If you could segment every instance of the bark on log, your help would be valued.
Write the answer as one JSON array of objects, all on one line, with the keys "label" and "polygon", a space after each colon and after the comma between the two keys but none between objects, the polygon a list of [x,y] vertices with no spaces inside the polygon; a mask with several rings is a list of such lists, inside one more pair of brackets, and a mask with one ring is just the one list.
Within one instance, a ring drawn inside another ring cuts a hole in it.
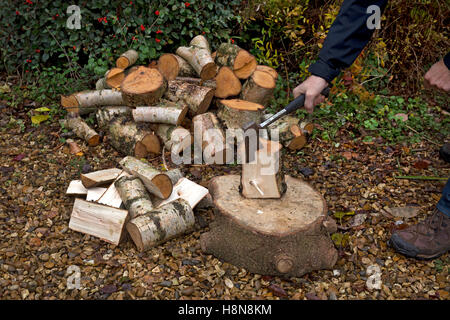
[{"label": "bark on log", "polygon": [[154,210],[146,214],[133,219],[128,223],[126,227],[133,241],[140,252],[145,251],[170,239],[187,232],[191,231],[194,225],[195,221],[194,215],[192,209],[186,201],[182,199],[179,199],[160,208]]},{"label": "bark on log", "polygon": [[293,277],[299,277],[313,270],[328,269],[333,267],[337,259],[337,252],[329,236],[328,220],[326,204],[322,196],[305,182],[301,180],[287,176],[286,180],[288,187],[286,194],[280,199],[245,199],[239,193],[239,175],[228,175],[213,178],[209,186],[216,208],[214,221],[210,225],[210,231],[201,235],[200,241],[202,250],[206,253],[239,267],[245,268],[249,272],[266,275]]},{"label": "bark on log", "polygon": [[110,106],[112,107],[108,107],[102,108],[97,110],[96,114],[97,124],[101,130],[107,130],[108,127],[112,120],[120,116],[131,116],[131,108],[130,108],[126,106]]},{"label": "bark on log", "polygon": [[127,208],[129,213],[130,219],[133,219],[139,216],[147,213],[151,211],[154,207],[149,194],[141,180],[138,177],[130,176],[128,177],[123,177],[117,180],[114,184],[124,204],[125,208]]},{"label": "bark on log", "polygon": [[247,51],[234,44],[227,43],[223,43],[218,47],[215,59],[216,64],[221,67],[226,66],[230,67],[239,79],[247,79],[255,70],[257,65],[256,58]]},{"label": "bark on log", "polygon": [[249,101],[261,104],[265,107],[267,107],[273,97],[274,90],[276,85],[274,78],[267,72],[260,71],[256,70],[247,80],[244,84],[242,90],[240,97],[243,100]]},{"label": "bark on log", "polygon": [[128,221],[128,211],[102,205],[90,202],[80,199],[75,199],[73,208],[69,224],[70,229],[97,237],[107,242],[118,245],[125,235],[125,226]]},{"label": "bark on log", "polygon": [[187,61],[179,56],[174,54],[167,53],[160,56],[158,63],[158,69],[163,76],[167,80],[174,80],[178,76],[185,77],[189,77],[197,75],[195,71]]},{"label": "bark on log", "polygon": [[[271,140],[278,140],[282,143],[284,147],[288,148],[291,150],[299,150],[305,146],[307,142],[307,136],[298,124],[300,119],[292,116],[286,116],[271,124],[268,128],[271,135]],[[278,135],[276,139],[275,135],[275,129]]]},{"label": "bark on log", "polygon": [[211,88],[197,85],[191,83],[183,82],[176,80],[172,80],[168,82],[168,86],[167,90],[164,95],[164,97],[174,102],[183,101],[189,106],[189,114],[192,116],[203,113],[207,111],[211,103],[215,90]]},{"label": "bark on log", "polygon": [[157,69],[153,69],[141,66],[129,73],[121,83],[121,88],[124,104],[130,106],[143,106],[152,105],[159,101],[166,89],[167,84],[164,78]]},{"label": "bark on log", "polygon": [[136,123],[130,118],[121,116],[113,119],[109,125],[109,133],[108,140],[115,149],[123,154],[135,156],[138,158],[144,158],[151,154],[159,154],[161,151],[160,143],[158,138],[150,129],[147,123]]},{"label": "bark on log", "polygon": [[169,125],[159,124],[156,129],[155,132],[160,138],[164,144],[165,148],[173,153],[178,154],[191,147],[192,143],[192,138],[191,134],[186,128]]},{"label": "bark on log", "polygon": [[94,111],[98,108],[102,106],[121,106],[125,104],[120,91],[110,90],[103,90],[84,91],[76,93],[69,96],[61,96],[61,105],[69,112],[77,113],[81,115],[90,113]]},{"label": "bark on log", "polygon": [[116,67],[118,68],[125,69],[130,66],[132,65],[138,60],[139,56],[138,52],[132,49],[130,49],[123,53],[116,61]]},{"label": "bark on log", "polygon": [[100,142],[100,137],[98,133],[88,126],[84,120],[77,114],[73,113],[69,113],[66,118],[64,122],[66,127],[70,129],[80,138],[86,141],[89,146],[97,146]]},{"label": "bark on log", "polygon": [[95,88],[97,90],[109,89],[111,88],[107,85],[106,80],[106,78],[104,77],[99,79],[98,79],[96,83]]},{"label": "bark on log", "polygon": [[111,169],[106,169],[88,173],[85,174],[81,174],[81,180],[85,188],[92,188],[111,183],[122,173],[122,170],[117,168],[109,168]]},{"label": "bark on log", "polygon": [[219,109],[217,114],[218,118],[222,120],[227,127],[228,128],[242,128],[247,122],[253,121],[258,124],[261,122],[262,112],[265,108],[263,106],[257,103],[246,101],[239,99],[231,99],[227,100],[218,100],[218,107]]},{"label": "bark on log", "polygon": [[201,78],[185,77],[176,77],[175,81],[176,80],[182,82],[184,82],[210,88],[215,89],[217,87],[215,79],[205,80],[199,79]]},{"label": "bark on log", "polygon": [[217,72],[217,67],[212,59],[209,44],[204,36],[199,35],[193,38],[190,43],[190,47],[180,47],[176,50],[176,54],[185,59],[193,68],[202,80],[206,80],[214,78]]},{"label": "bark on log", "polygon": [[218,73],[215,78],[216,82],[216,86],[215,96],[219,98],[227,98],[231,96],[237,96],[241,91],[242,85],[239,79],[229,67],[224,66],[219,69]]},{"label": "bark on log", "polygon": [[147,106],[137,107],[131,111],[135,122],[140,122],[161,123],[166,124],[177,125],[181,124],[185,117],[189,109],[187,104],[183,101],[175,102],[163,100],[158,103],[152,106]]},{"label": "bark on log", "polygon": [[215,115],[210,112],[198,115],[193,118],[194,138],[194,148],[201,148],[203,152],[203,157],[206,163],[211,164],[215,163],[218,164],[224,164],[233,155],[233,151],[228,145],[223,131]]},{"label": "bark on log", "polygon": [[126,172],[132,175],[139,177],[149,192],[154,195],[161,199],[165,199],[169,197],[172,192],[173,185],[169,177],[163,173],[159,171],[147,164],[131,156],[127,156],[120,161],[120,165],[123,167]]},{"label": "bark on log", "polygon": [[185,177],[184,176],[181,170],[177,168],[169,170],[165,172],[164,172],[170,179],[171,180],[173,185],[175,186],[181,178]]}]

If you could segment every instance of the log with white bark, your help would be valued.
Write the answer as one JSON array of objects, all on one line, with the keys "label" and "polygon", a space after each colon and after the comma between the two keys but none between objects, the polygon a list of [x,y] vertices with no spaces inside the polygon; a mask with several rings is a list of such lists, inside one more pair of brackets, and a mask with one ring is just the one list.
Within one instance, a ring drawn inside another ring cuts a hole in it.
[{"label": "log with white bark", "polygon": [[192,121],[194,130],[194,149],[200,149],[201,147],[203,157],[206,163],[211,164],[215,163],[218,164],[222,164],[227,163],[229,159],[233,156],[233,150],[228,145],[223,131],[216,116],[210,112],[209,112],[195,116]]},{"label": "log with white bark", "polygon": [[80,138],[86,141],[89,146],[97,146],[100,142],[100,137],[96,131],[89,127],[86,123],[78,114],[74,113],[68,113],[64,122],[65,126],[70,129]]},{"label": "log with white bark", "polygon": [[142,215],[129,221],[126,227],[133,241],[141,253],[153,247],[179,235],[186,233],[192,230],[195,222],[193,211],[188,202],[182,199],[178,199],[159,208],[153,210],[147,214]]},{"label": "log with white bark", "polygon": [[69,228],[75,231],[83,233],[97,237],[107,242],[118,245],[125,235],[125,226],[128,220],[128,211],[99,204],[79,199],[75,199],[73,208],[69,224]]},{"label": "log with white bark", "polygon": [[165,148],[175,154],[179,154],[185,150],[191,147],[192,143],[192,137],[190,131],[182,127],[170,125],[160,124],[155,130],[156,135],[161,139],[164,144]]},{"label": "log with white bark", "polygon": [[176,54],[185,59],[193,68],[202,80],[206,80],[214,78],[217,72],[217,67],[212,58],[211,55],[210,47],[205,37],[200,35],[193,38],[190,43],[190,47],[180,47],[176,50]]},{"label": "log with white bark", "polygon": [[80,115],[87,114],[94,111],[98,108],[104,106],[122,106],[125,104],[120,91],[113,90],[109,89],[103,90],[95,90],[78,92],[68,96],[61,95],[61,105],[69,112],[79,113]]},{"label": "log with white bark", "polygon": [[271,74],[267,72],[255,70],[254,72],[247,80],[244,84],[242,90],[240,97],[243,100],[249,101],[261,104],[266,108],[269,104],[269,103],[273,97],[274,90],[276,85],[276,82]]},{"label": "log with white bark", "polygon": [[81,174],[81,180],[83,184],[84,187],[89,188],[97,187],[103,185],[111,183],[122,173],[122,170],[117,168],[109,168],[111,169],[106,169],[92,172],[83,174]]},{"label": "log with white bark", "polygon": [[[175,168],[164,172],[170,179],[171,180],[173,185],[175,186],[176,182],[177,184],[179,180],[184,177],[183,173],[182,172],[179,168]],[[174,192],[173,190],[172,193]]]},{"label": "log with white bark", "polygon": [[231,96],[237,96],[241,91],[242,85],[239,79],[229,67],[224,66],[219,69],[218,73],[215,78],[216,82],[216,86],[215,97],[222,98],[227,98]]},{"label": "log with white bark", "polygon": [[151,106],[145,106],[137,107],[132,110],[133,119],[137,122],[142,122],[159,123],[177,125],[181,124],[185,117],[189,109],[188,105],[184,101],[180,101],[176,102],[166,100],[162,100],[159,102]]},{"label": "log with white bark", "polygon": [[195,71],[187,61],[179,56],[174,54],[167,53],[160,56],[158,60],[158,69],[165,78],[167,80],[174,80],[178,76],[185,77],[189,77],[197,75]]},{"label": "log with white bark", "polygon": [[164,97],[174,102],[183,101],[189,106],[189,114],[192,116],[203,113],[207,111],[211,103],[215,90],[211,88],[203,86],[199,86],[191,83],[178,81],[179,80],[172,80],[168,82],[168,86],[167,90],[164,95]]},{"label": "log with white bark", "polygon": [[223,122],[228,128],[242,128],[247,122],[253,121],[258,124],[261,122],[262,112],[265,107],[257,103],[252,102],[239,99],[230,99],[226,100],[218,100],[218,111],[217,115]]},{"label": "log with white bark", "polygon": [[226,66],[230,67],[238,78],[243,79],[247,79],[255,70],[257,65],[256,58],[247,51],[234,44],[227,43],[223,43],[218,47],[215,59],[215,63],[219,66]]},{"label": "log with white bark", "polygon": [[130,175],[124,171],[114,180],[114,181],[101,196],[97,201],[99,204],[103,204],[111,207],[120,208],[122,204],[122,200],[118,191],[115,185],[115,182],[119,179],[123,177],[129,177]]},{"label": "log with white bark", "polygon": [[163,206],[180,198],[188,202],[191,208],[194,209],[197,204],[208,194],[208,189],[186,178],[182,177],[173,187],[173,191],[169,198],[161,201],[155,201],[155,207],[158,208]]},{"label": "log with white bark", "polygon": [[88,190],[85,188],[81,180],[72,180],[69,184],[68,189],[67,187],[66,194],[69,195],[86,195]]},{"label": "log with white bark", "polygon": [[122,82],[121,84],[121,88],[124,104],[128,106],[143,106],[152,105],[159,101],[166,89],[167,83],[165,79],[157,69],[149,68],[142,66],[140,66],[129,72]]},{"label": "log with white bark", "polygon": [[181,82],[185,82],[193,84],[200,86],[208,87],[209,88],[216,89],[217,84],[216,83],[215,79],[205,80],[199,78],[189,77],[176,77],[175,81],[176,80]]},{"label": "log with white bark", "polygon": [[112,120],[119,116],[125,116],[130,115],[131,117],[131,113],[132,109],[126,106],[112,106],[103,108],[97,110],[96,115],[97,123],[98,127],[102,129],[102,130],[106,130]]},{"label": "log with white bark", "polygon": [[116,189],[129,213],[130,219],[132,219],[149,212],[154,209],[150,196],[141,180],[137,177],[131,176],[123,177],[117,180],[114,184]]},{"label": "log with white bark", "polygon": [[111,88],[107,85],[106,81],[106,77],[105,77],[98,79],[96,83],[95,88],[97,90],[109,89]]},{"label": "log with white bark", "polygon": [[168,198],[172,192],[173,185],[169,177],[163,173],[149,165],[131,156],[127,156],[120,161],[120,164],[126,172],[134,176],[139,177],[144,184],[148,191],[159,198],[164,199]]},{"label": "log with white bark", "polygon": [[125,69],[130,66],[132,65],[138,60],[139,56],[138,52],[132,49],[130,49],[123,53],[116,61],[116,67],[118,68]]}]

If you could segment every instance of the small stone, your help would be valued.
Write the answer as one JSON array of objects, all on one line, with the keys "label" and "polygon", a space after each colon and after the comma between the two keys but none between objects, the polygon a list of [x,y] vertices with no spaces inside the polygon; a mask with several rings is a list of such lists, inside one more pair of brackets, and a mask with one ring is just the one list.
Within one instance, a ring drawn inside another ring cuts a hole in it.
[{"label": "small stone", "polygon": [[102,288],[101,287],[101,292],[104,294],[109,294],[113,293],[117,291],[117,287],[115,285],[111,284],[109,285],[107,285]]},{"label": "small stone", "polygon": [[185,296],[189,296],[193,294],[194,292],[194,288],[192,287],[187,287],[181,290],[181,294]]},{"label": "small stone", "polygon": [[131,290],[132,289],[132,285],[128,283],[124,283],[122,286],[122,290],[125,291]]},{"label": "small stone", "polygon": [[11,291],[18,290],[19,289],[19,285],[12,285],[7,288]]},{"label": "small stone", "polygon": [[193,284],[194,283],[190,280],[184,280],[182,283],[187,286],[192,286]]},{"label": "small stone", "polygon": [[233,282],[228,278],[225,278],[224,281],[226,286],[230,289],[232,289],[234,286]]},{"label": "small stone", "polygon": [[49,269],[53,268],[54,267],[54,263],[50,261],[49,261],[45,263],[44,262],[44,266]]},{"label": "small stone", "polygon": [[136,287],[135,294],[138,297],[143,297],[145,293],[145,288],[143,287],[138,287],[137,289]]},{"label": "small stone", "polygon": [[39,256],[40,260],[44,261],[48,261],[50,257],[48,253],[44,253]]},{"label": "small stone", "polygon": [[92,172],[92,168],[90,164],[89,163],[85,163],[82,168],[82,173],[85,174],[90,172],[91,170]]},{"label": "small stone", "polygon": [[172,282],[169,280],[164,280],[166,281],[162,281],[160,284],[161,286],[166,287],[170,287],[172,286]]}]

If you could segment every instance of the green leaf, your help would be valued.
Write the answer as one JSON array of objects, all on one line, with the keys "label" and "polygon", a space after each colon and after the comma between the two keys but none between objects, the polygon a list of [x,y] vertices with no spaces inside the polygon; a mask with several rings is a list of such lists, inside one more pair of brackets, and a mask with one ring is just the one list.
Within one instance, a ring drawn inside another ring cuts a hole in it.
[{"label": "green leaf", "polygon": [[355,212],[353,211],[349,211],[351,212],[336,212],[333,214],[335,218],[341,219],[346,216],[351,216],[355,215]]},{"label": "green leaf", "polygon": [[35,115],[31,117],[31,120],[33,124],[39,124],[44,121],[46,121],[49,117],[49,115]]},{"label": "green leaf", "polygon": [[36,110],[34,111],[41,112],[45,112],[52,111],[48,108],[46,107],[41,107],[33,110]]}]

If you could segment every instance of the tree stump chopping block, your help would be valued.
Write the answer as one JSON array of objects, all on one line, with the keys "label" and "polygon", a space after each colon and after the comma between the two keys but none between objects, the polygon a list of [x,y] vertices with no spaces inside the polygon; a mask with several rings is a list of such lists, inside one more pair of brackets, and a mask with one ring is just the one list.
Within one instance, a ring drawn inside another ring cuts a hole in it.
[{"label": "tree stump chopping block", "polygon": [[205,252],[234,265],[245,268],[247,271],[264,275],[274,275],[292,277],[299,277],[306,273],[315,270],[332,268],[336,262],[338,254],[329,236],[329,232],[335,232],[336,226],[333,219],[327,218],[327,206],[322,196],[307,183],[297,178],[286,176],[287,190],[284,196],[280,199],[249,199],[242,197],[239,191],[240,175],[227,175],[213,178],[210,183],[209,190],[213,198],[215,207],[215,218],[210,227],[210,231],[201,235],[201,248]]}]

